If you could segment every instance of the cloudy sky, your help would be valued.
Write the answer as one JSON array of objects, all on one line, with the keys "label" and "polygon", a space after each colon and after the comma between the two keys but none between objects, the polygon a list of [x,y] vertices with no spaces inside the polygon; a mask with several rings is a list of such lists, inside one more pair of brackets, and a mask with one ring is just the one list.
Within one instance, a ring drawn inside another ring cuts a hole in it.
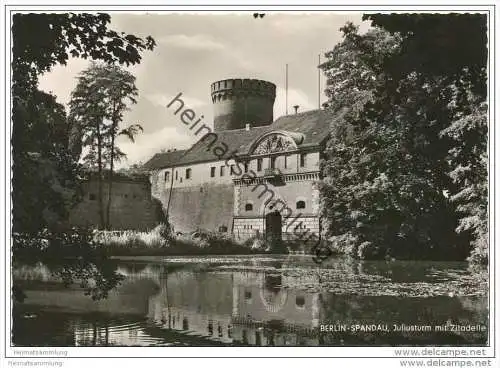
[{"label": "cloudy sky", "polygon": [[[339,28],[349,21],[360,26],[362,32],[370,26],[365,22],[361,22],[362,13],[339,13],[268,13],[265,17],[255,19],[251,13],[230,14],[216,13],[186,14],[161,13],[129,14],[112,14],[111,28],[142,37],[150,35],[156,40],[157,46],[153,51],[144,52],[141,64],[128,68],[137,78],[136,82],[140,96],[137,104],[132,106],[126,117],[126,123],[139,123],[145,128],[134,144],[124,141],[120,142],[120,146],[129,157],[124,166],[139,162],[145,162],[155,153],[163,149],[176,148],[185,148],[195,141],[194,136],[166,106],[180,91],[187,106],[194,110],[197,117],[204,115],[206,124],[212,124],[212,105],[210,97],[210,84],[216,80],[230,78],[256,78],[271,81],[277,85],[277,96],[274,108],[274,119],[285,113],[285,65],[289,64],[289,113],[294,105],[300,105],[300,112],[316,108],[318,96],[317,67],[318,55],[330,50],[342,39]],[[60,103],[67,104],[76,83],[76,76],[88,66],[88,61],[73,59],[65,66],[58,66],[40,78],[40,88],[56,95]],[[321,96],[322,101],[326,100],[325,96]]]}]

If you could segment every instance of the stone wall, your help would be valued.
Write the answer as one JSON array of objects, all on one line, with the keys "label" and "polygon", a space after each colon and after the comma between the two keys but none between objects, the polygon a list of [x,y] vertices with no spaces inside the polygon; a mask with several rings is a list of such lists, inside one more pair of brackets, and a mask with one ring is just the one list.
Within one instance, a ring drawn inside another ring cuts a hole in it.
[{"label": "stone wall", "polygon": [[[282,240],[292,240],[303,239],[308,242],[313,234],[319,238],[320,229],[319,228],[319,216],[302,216],[293,222],[293,218],[287,221],[288,220],[283,219],[282,224]],[[243,218],[239,217],[234,219],[234,227],[233,231],[235,239],[242,241],[256,236],[265,234],[265,219],[261,217],[247,218]],[[317,238],[311,238],[313,240]]]},{"label": "stone wall", "polygon": [[[268,181],[263,181],[259,184],[254,183],[241,183],[235,186],[234,193],[235,200],[234,205],[234,234],[237,239],[246,239],[259,233],[264,235],[265,229],[265,216],[270,212],[277,210],[282,214],[282,228],[283,240],[297,239],[297,235],[305,233],[319,235],[320,231],[319,216],[319,191],[315,181],[319,179],[318,174],[297,174],[286,178],[280,185],[275,185]],[[305,208],[296,208],[299,201],[304,202]],[[307,238],[308,234],[302,237]]]},{"label": "stone wall", "polygon": [[[160,222],[159,214],[161,209],[160,204],[151,197],[151,187],[148,181],[117,181],[113,183],[112,192],[112,198],[110,214],[110,221],[111,229],[116,230],[137,230],[146,231],[155,227]],[[98,227],[99,223],[99,214],[98,185],[97,181],[88,181],[82,184],[83,198],[81,202],[73,208],[70,212],[69,220],[72,225],[83,226]],[[108,185],[104,183],[103,188],[103,206],[105,212],[106,210]]]},{"label": "stone wall", "polygon": [[[225,227],[230,233],[233,225],[233,184],[201,184],[203,185],[178,188],[172,188],[172,192],[169,207],[169,221],[173,225],[176,232],[188,233],[198,229],[203,229],[217,231],[221,227]],[[165,210],[167,208],[170,189],[164,188],[153,193],[161,202]]]}]

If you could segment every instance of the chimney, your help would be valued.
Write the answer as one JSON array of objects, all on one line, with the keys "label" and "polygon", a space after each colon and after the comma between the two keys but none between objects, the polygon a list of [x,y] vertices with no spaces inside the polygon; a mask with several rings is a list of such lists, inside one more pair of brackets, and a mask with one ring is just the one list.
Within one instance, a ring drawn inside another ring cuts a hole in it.
[{"label": "chimney", "polygon": [[294,105],[293,107],[295,110],[295,114],[297,114],[298,113],[299,105]]},{"label": "chimney", "polygon": [[250,123],[246,123],[245,128],[246,131],[249,131],[250,129]]}]

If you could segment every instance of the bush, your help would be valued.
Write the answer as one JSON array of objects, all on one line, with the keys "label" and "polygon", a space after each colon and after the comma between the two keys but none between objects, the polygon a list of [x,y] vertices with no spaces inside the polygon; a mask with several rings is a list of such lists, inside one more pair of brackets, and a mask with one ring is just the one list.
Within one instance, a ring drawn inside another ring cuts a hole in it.
[{"label": "bush", "polygon": [[47,229],[43,229],[34,234],[18,233],[13,233],[13,255],[14,261],[20,259],[24,262],[31,259],[37,259],[37,256],[45,256],[61,258],[68,257],[84,257],[97,254],[100,247],[99,242],[95,240],[93,231],[89,228],[82,228],[74,227],[65,230],[64,232],[60,231],[52,231]]},{"label": "bush", "polygon": [[346,233],[341,235],[332,237],[328,240],[332,245],[332,250],[336,253],[344,254],[350,256],[354,258],[358,258],[360,253],[359,252],[359,243],[356,237],[349,233]]},{"label": "bush", "polygon": [[489,255],[488,236],[486,232],[473,243],[474,247],[470,255],[467,260],[471,263],[475,265],[484,265],[484,266],[488,265]]},{"label": "bush", "polygon": [[380,248],[370,242],[366,241],[359,245],[357,253],[357,257],[360,259],[366,260],[381,259],[381,253]]},{"label": "bush", "polygon": [[168,225],[161,224],[149,232],[142,232],[128,231],[119,233],[117,232],[97,232],[96,239],[104,244],[107,254],[112,255],[126,255],[130,256],[147,255],[153,256],[158,255],[205,255],[246,254],[255,253],[256,251],[247,246],[237,243],[233,238],[226,233],[215,232],[204,230],[198,230],[190,234],[174,234],[172,230]]},{"label": "bush", "polygon": [[163,248],[169,245],[168,238],[164,235],[170,233],[166,225],[161,224],[148,232],[141,232],[129,230],[124,232],[108,231],[102,231],[96,232],[95,237],[96,240],[104,245],[113,249],[120,248]]},{"label": "bush", "polygon": [[156,231],[163,239],[167,240],[167,241],[172,239],[173,235],[173,228],[167,221],[166,223],[162,223],[157,226],[153,231]]}]

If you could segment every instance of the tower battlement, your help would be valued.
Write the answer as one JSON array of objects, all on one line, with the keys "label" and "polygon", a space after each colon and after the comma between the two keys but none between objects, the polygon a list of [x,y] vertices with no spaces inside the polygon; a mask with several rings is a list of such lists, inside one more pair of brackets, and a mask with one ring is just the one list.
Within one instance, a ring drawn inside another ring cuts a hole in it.
[{"label": "tower battlement", "polygon": [[214,106],[214,126],[216,131],[225,130],[240,129],[244,128],[247,123],[253,126],[259,126],[268,125],[273,122],[273,107],[276,94],[276,85],[267,81],[255,79],[226,79],[212,83],[211,88],[211,95]]}]

